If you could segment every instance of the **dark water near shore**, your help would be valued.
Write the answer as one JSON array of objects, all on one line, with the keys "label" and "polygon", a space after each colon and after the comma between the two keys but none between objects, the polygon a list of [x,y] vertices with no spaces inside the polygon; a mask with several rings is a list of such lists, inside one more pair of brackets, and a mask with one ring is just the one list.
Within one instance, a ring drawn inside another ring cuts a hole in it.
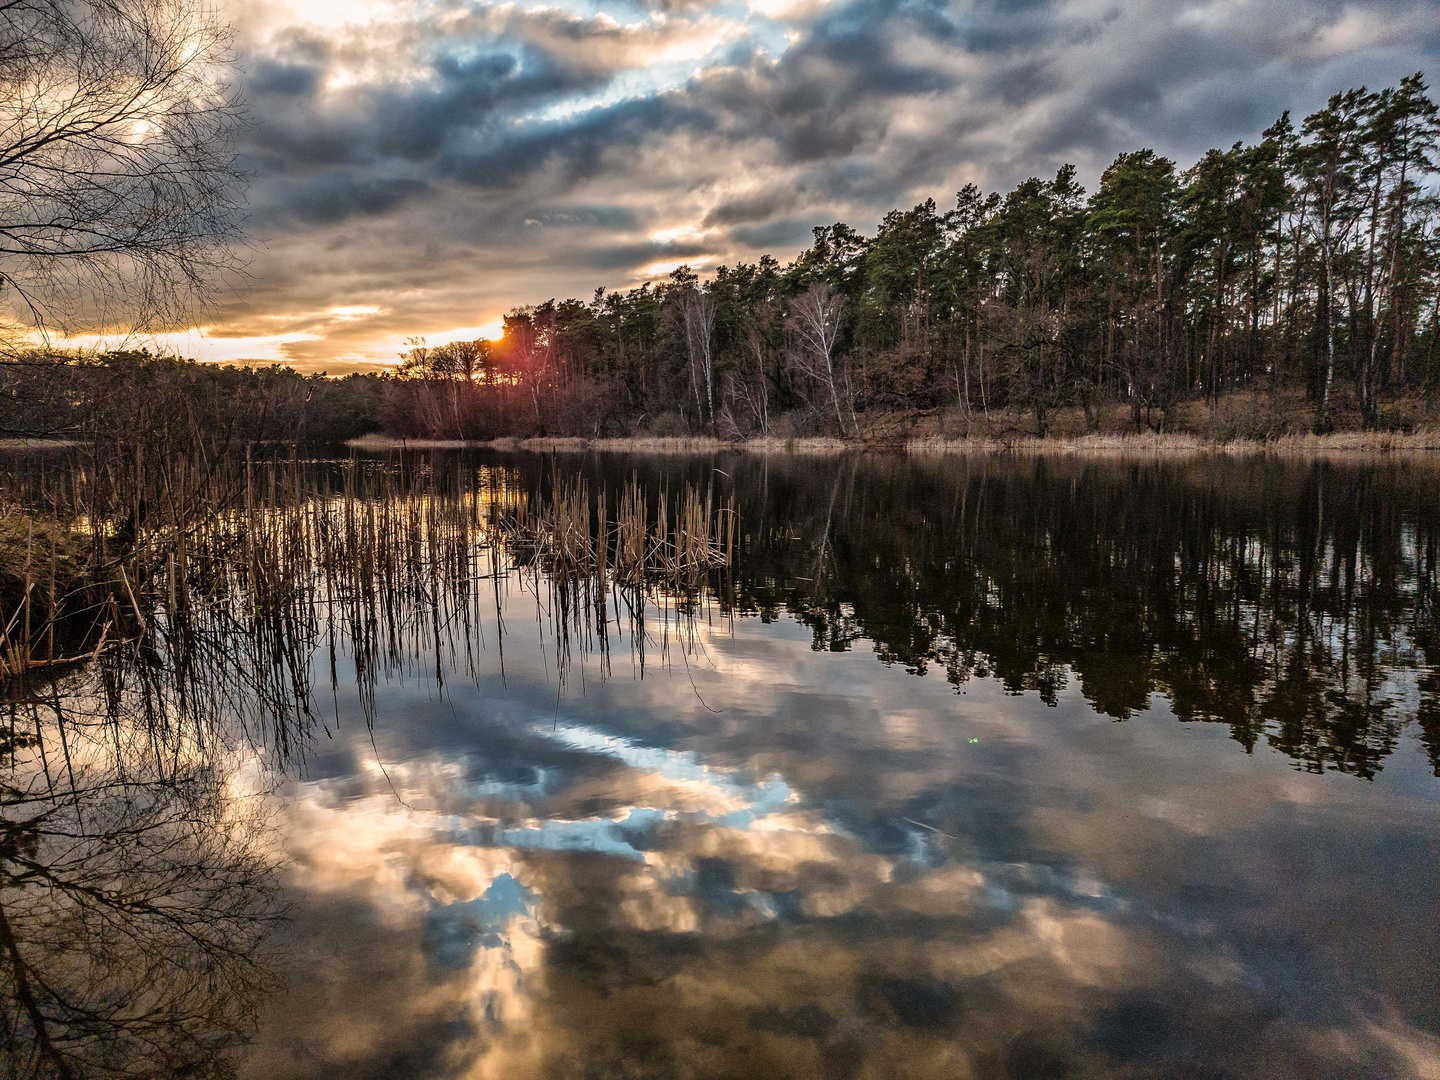
[{"label": "dark water near shore", "polygon": [[[267,506],[235,520],[133,596],[132,642],[49,682],[9,685],[0,756],[0,1073],[55,1075],[223,1075],[232,1060],[243,1078],[665,1078],[1440,1077],[1440,464],[1427,459],[1316,462],[1221,456],[1138,461],[1016,456],[540,456],[434,453],[270,478]],[[582,478],[592,496],[637,482],[653,506],[696,484],[738,512],[735,560],[687,595],[653,581],[647,593],[563,574],[481,513],[486,499],[546,499]],[[246,478],[243,507],[267,486]]]},{"label": "dark water near shore", "polygon": [[[623,623],[609,625],[608,673],[600,639],[573,642],[562,682],[544,593],[512,583],[502,603],[506,634],[488,625],[473,681],[412,675],[377,688],[373,734],[340,694],[340,726],[284,790],[285,882],[295,904],[283,944],[290,985],[270,999],[241,1074],[251,1077],[1387,1077],[1440,1075],[1439,781],[1440,751],[1440,471],[1420,464],[1317,464],[1223,458],[1143,463],[1021,458],[535,458],[490,459],[525,478],[586,472],[594,483],[706,481],[738,494],[743,542],[728,605],[712,601],[661,656],[656,611],[643,676]],[[436,457],[435,469],[469,468],[474,460]]]}]

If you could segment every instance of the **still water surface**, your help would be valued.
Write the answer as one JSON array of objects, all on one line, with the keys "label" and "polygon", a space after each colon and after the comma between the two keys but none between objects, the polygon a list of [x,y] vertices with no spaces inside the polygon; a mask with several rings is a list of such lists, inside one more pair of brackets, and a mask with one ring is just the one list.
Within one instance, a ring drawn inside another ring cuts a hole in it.
[{"label": "still water surface", "polygon": [[563,640],[544,577],[511,570],[488,617],[469,629],[471,660],[448,641],[376,685],[369,727],[342,653],[329,731],[283,785],[276,827],[291,918],[280,939],[287,984],[264,1001],[260,1032],[241,1062],[245,1077],[1368,1077],[1440,1077],[1440,822],[1440,470],[1426,463],[1303,463],[1229,457],[1140,463],[1048,458],[435,456],[410,463],[454,475],[490,469],[531,490],[578,474],[616,491],[633,475],[653,490],[699,481],[738,498],[738,564],[696,610],[651,608],[641,639],[610,595],[605,627]]}]

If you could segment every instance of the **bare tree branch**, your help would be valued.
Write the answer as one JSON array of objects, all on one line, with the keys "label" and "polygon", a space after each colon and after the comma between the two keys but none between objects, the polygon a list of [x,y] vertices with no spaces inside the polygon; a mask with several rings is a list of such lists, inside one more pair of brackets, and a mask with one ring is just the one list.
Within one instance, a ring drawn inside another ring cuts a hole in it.
[{"label": "bare tree branch", "polygon": [[204,309],[219,275],[240,268],[235,249],[240,239],[239,191],[244,178],[237,166],[235,139],[244,123],[243,106],[225,81],[230,66],[229,33],[204,0],[12,0],[0,6],[0,345],[9,353],[55,332],[142,332],[184,325]]}]

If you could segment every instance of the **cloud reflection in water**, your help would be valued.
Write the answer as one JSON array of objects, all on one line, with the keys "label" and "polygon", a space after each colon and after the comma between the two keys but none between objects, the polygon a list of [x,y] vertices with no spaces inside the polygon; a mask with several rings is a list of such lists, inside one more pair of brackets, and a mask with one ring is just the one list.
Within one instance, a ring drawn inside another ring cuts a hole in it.
[{"label": "cloud reflection in water", "polygon": [[[295,929],[296,978],[247,1066],[251,1076],[554,1076],[985,1077],[1219,1075],[1308,1076],[1344,1061],[1354,1075],[1426,1075],[1439,1047],[1422,1022],[1435,1003],[1412,959],[1435,930],[1410,924],[1415,896],[1435,875],[1423,862],[1395,868],[1381,852],[1434,843],[1434,824],[1405,792],[1407,762],[1396,759],[1378,783],[1294,774],[1278,757],[1237,755],[1217,726],[1176,725],[1159,701],[1152,716],[1119,726],[1094,713],[1071,679],[1054,707],[975,681],[960,698],[939,671],[915,679],[863,653],[813,653],[810,631],[786,618],[703,635],[705,662],[638,681],[616,677],[556,702],[540,648],[507,647],[505,690],[494,670],[440,702],[399,684],[382,689],[375,752],[358,724],[311,780],[295,785],[287,835],[301,910]],[[1343,901],[1329,915],[1348,943],[1326,946],[1326,914],[1295,908],[1297,885]],[[1389,894],[1344,898],[1368,860],[1392,875]],[[524,597],[506,621],[524,625]]]}]

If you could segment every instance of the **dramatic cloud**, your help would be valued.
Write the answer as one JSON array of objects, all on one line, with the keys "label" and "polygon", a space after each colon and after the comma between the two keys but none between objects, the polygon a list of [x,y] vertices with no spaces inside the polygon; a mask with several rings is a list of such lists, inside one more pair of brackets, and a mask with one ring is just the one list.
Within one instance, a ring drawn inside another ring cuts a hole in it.
[{"label": "dramatic cloud", "polygon": [[[1159,700],[1150,719],[1119,725],[1090,709],[1074,672],[1053,706],[977,678],[961,697],[938,670],[923,678],[878,662],[863,638],[850,653],[814,653],[812,631],[788,618],[699,627],[689,653],[634,679],[615,638],[614,679],[577,678],[556,698],[553,637],[533,638],[533,595],[516,588],[503,603],[508,627],[503,686],[494,641],[478,654],[479,682],[453,681],[444,700],[427,685],[391,680],[378,691],[375,729],[348,712],[293,787],[279,835],[295,900],[288,989],[272,1001],[244,1076],[307,1077],[621,1075],[640,1053],[656,1075],[988,1077],[1153,1076],[1159,1055],[1217,1075],[1316,1076],[1337,1059],[1396,1075],[1434,1076],[1435,1039],[1355,989],[1381,985],[1400,1002],[1425,1000],[1416,963],[1436,934],[1403,914],[1434,876],[1422,857],[1395,870],[1393,851],[1423,847],[1426,807],[1400,791],[1347,778],[1325,790],[1272,755],[1245,755],[1220,725],[1179,725]],[[1293,892],[1298,872],[1318,901],[1303,910],[1276,900]],[[1333,933],[1335,913],[1363,911],[1344,935]],[[1383,897],[1363,887],[1385,871],[1393,877]],[[1290,990],[1318,970],[1314,993]]]},{"label": "dramatic cloud", "polygon": [[257,121],[244,145],[254,246],[249,278],[225,299],[211,326],[172,339],[180,350],[216,358],[265,357],[335,370],[361,360],[389,360],[411,334],[436,342],[493,331],[510,306],[658,278],[683,262],[702,270],[771,252],[786,260],[805,244],[811,226],[841,219],[868,230],[886,210],[932,197],[944,205],[966,181],[1001,188],[1072,161],[1090,186],[1115,153],[1145,145],[1188,164],[1207,148],[1254,136],[1286,109],[1302,115],[1349,85],[1388,86],[1440,56],[1440,23],[1430,0],[1203,0],[1189,5],[1162,0],[750,0],[747,4],[693,0],[569,0],[561,4],[309,0],[308,4],[233,4],[245,92]]}]

